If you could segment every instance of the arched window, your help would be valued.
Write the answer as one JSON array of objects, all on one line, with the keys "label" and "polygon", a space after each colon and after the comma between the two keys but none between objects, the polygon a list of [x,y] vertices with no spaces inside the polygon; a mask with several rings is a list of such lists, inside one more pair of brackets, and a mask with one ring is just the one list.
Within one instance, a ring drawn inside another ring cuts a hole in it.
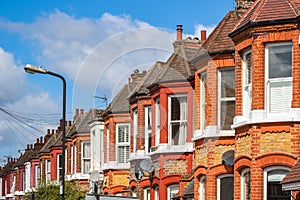
[{"label": "arched window", "polygon": [[247,168],[243,170],[241,174],[241,200],[250,200],[251,182],[250,168]]},{"label": "arched window", "polygon": [[228,200],[233,199],[234,183],[234,179],[233,174],[226,174],[218,176],[217,181],[217,200]]},{"label": "arched window", "polygon": [[199,200],[206,200],[206,177],[205,175],[201,177],[199,183],[200,183],[199,186]]},{"label": "arched window", "polygon": [[291,192],[289,191],[282,191],[282,186],[280,183],[288,172],[289,172],[290,168],[281,166],[273,166],[265,169],[264,170],[264,200],[270,200],[268,199],[275,200],[290,200],[291,198]]}]

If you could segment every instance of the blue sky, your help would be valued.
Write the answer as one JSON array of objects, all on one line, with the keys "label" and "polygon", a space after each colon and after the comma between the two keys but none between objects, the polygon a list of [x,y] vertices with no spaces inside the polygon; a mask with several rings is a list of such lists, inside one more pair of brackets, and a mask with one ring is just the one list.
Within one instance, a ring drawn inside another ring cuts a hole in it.
[{"label": "blue sky", "polygon": [[58,78],[45,75],[34,75],[26,74],[23,69],[24,65],[28,63],[40,65],[49,70],[63,75],[67,80],[67,118],[71,121],[75,108],[81,108],[86,111],[91,108],[104,108],[105,104],[102,100],[93,98],[95,96],[106,96],[110,102],[114,95],[127,80],[134,69],[147,70],[157,61],[165,61],[172,51],[172,44],[175,40],[176,36],[175,32],[177,24],[183,24],[183,30],[184,36],[199,37],[200,30],[205,29],[210,33],[213,29],[229,11],[234,9],[234,0],[221,0],[207,1],[199,0],[181,1],[135,0],[123,1],[112,0],[108,1],[98,0],[81,1],[77,0],[29,0],[25,1],[9,0],[0,0],[0,108],[8,112],[0,111],[0,162],[6,156],[18,156],[18,150],[24,149],[27,144],[35,142],[35,138],[45,134],[47,128],[56,128],[61,114],[62,101],[61,82]]}]

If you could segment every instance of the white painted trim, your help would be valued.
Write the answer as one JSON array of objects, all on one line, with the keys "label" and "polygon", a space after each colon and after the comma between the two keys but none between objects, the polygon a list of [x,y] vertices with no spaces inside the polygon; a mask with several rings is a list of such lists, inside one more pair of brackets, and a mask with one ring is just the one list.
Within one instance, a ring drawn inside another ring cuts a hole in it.
[{"label": "white painted trim", "polygon": [[219,175],[217,178],[217,200],[220,200],[221,191],[220,190],[221,179],[223,178],[230,177],[234,178],[234,175],[232,174],[222,174],[224,175]]},{"label": "white painted trim", "polygon": [[235,116],[233,125],[232,126],[233,129],[246,125],[251,124],[263,123],[278,122],[291,122],[300,121],[300,108],[292,108],[289,113],[284,114],[280,113],[277,115],[267,115],[267,111],[265,110],[252,110],[250,113],[249,118],[247,118],[244,116]]},{"label": "white painted trim", "polygon": [[263,174],[263,200],[267,200],[267,190],[268,172],[274,170],[280,169],[289,171],[290,169],[289,167],[281,166],[270,166],[272,167],[268,167],[264,169]]}]

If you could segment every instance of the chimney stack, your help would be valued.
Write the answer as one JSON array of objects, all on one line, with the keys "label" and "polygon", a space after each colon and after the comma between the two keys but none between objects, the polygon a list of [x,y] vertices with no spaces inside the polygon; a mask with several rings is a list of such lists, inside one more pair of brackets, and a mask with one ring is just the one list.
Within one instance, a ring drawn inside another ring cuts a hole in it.
[{"label": "chimney stack", "polygon": [[255,0],[236,0],[236,10],[244,12],[248,10],[251,6]]},{"label": "chimney stack", "polygon": [[182,40],[182,36],[183,28],[182,29],[183,25],[179,25],[181,24],[177,25],[177,41],[181,41]]},{"label": "chimney stack", "polygon": [[206,30],[201,30],[201,41],[205,41],[206,39]]}]

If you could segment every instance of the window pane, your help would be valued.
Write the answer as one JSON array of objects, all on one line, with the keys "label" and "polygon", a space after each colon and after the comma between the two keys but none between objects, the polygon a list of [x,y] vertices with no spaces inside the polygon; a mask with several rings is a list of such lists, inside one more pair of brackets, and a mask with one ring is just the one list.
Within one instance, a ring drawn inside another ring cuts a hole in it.
[{"label": "window pane", "polygon": [[124,163],[124,147],[122,146],[120,147],[118,147],[118,162],[120,163]]},{"label": "window pane", "polygon": [[125,142],[125,139],[124,130],[123,126],[119,126],[118,129],[118,141],[119,143],[124,142]]},{"label": "window pane", "polygon": [[233,120],[235,113],[235,101],[224,101],[226,102],[221,102],[221,130],[231,130],[231,125],[233,124]]},{"label": "window pane", "polygon": [[88,174],[90,169],[90,160],[83,160],[83,166],[84,170],[83,168],[83,174]]},{"label": "window pane", "polygon": [[225,177],[220,180],[220,200],[232,200],[233,198],[233,194],[234,190],[233,185],[233,177]]},{"label": "window pane", "polygon": [[86,158],[90,158],[90,143],[88,142],[84,142],[83,145],[83,157]]},{"label": "window pane", "polygon": [[247,74],[246,75],[246,83],[247,85],[252,83],[252,53],[248,53],[245,57],[245,62]]},{"label": "window pane", "polygon": [[268,48],[269,52],[269,78],[277,78],[292,77],[292,45],[290,44],[285,44],[287,45],[275,46],[271,46]]},{"label": "window pane", "polygon": [[233,67],[232,69],[228,70],[222,70],[221,73],[221,98],[231,97],[235,97],[235,75]]}]

